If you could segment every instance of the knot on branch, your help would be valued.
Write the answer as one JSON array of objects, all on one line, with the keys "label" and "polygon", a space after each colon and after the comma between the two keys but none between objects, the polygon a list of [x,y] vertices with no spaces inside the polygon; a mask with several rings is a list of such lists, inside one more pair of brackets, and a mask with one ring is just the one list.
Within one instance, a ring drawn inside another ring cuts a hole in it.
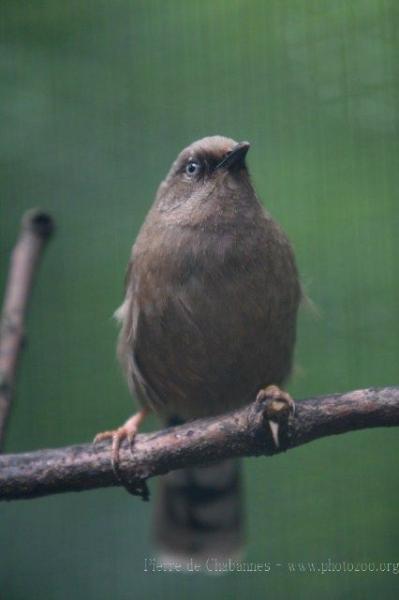
[{"label": "knot on branch", "polygon": [[23,217],[22,221],[22,225],[23,229],[28,230],[40,237],[44,239],[48,239],[54,232],[55,228],[55,224],[53,219],[51,215],[45,211],[39,208],[35,208],[26,212]]}]

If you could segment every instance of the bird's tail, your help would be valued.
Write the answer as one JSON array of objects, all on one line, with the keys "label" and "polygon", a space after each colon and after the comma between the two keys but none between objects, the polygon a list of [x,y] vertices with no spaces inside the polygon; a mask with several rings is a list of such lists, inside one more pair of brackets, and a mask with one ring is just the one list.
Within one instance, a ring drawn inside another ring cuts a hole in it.
[{"label": "bird's tail", "polygon": [[172,472],[160,478],[156,508],[154,534],[160,558],[164,560],[183,559],[192,559],[204,564],[208,558],[226,559],[240,557],[244,539],[241,479],[241,463],[234,458],[202,467],[193,467]]}]

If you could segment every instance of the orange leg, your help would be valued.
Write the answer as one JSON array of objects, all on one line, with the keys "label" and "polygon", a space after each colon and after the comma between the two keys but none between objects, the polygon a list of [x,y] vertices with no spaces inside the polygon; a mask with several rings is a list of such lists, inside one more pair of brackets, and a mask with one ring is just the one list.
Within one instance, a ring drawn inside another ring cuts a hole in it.
[{"label": "orange leg", "polygon": [[132,448],[135,437],[141,424],[149,412],[149,408],[145,407],[131,417],[120,427],[115,430],[106,431],[96,435],[94,439],[94,443],[108,439],[112,439],[111,458],[113,469],[118,478],[121,479],[119,471],[119,452],[121,443],[124,439],[128,439],[131,448]]}]

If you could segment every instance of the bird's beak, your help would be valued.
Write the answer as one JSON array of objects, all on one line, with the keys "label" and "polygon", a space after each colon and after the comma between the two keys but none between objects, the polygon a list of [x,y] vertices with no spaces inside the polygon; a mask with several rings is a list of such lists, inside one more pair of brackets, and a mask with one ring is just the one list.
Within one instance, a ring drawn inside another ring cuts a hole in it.
[{"label": "bird's beak", "polygon": [[243,167],[246,155],[251,145],[245,141],[237,144],[222,160],[217,166],[216,168],[225,168],[230,169]]}]

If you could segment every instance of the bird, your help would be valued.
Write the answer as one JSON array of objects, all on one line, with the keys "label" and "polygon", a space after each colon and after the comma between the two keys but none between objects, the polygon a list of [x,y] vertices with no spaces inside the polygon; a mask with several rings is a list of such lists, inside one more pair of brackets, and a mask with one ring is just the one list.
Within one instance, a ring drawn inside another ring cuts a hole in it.
[{"label": "bird", "polygon": [[[251,144],[215,134],[196,141],[181,151],[159,189],[133,246],[125,280],[125,298],[116,315],[121,325],[117,350],[130,390],[139,400],[140,410],[117,429],[97,434],[95,441],[112,439],[112,463],[117,468],[121,442],[127,438],[134,452],[134,439],[139,427],[149,412],[156,413],[164,425],[175,425],[203,417],[219,415],[246,405],[261,397],[277,398],[294,410],[293,399],[282,387],[292,373],[297,316],[302,293],[293,247],[282,228],[259,201],[245,160]],[[154,537],[161,557],[189,557],[204,561],[211,556],[222,559],[241,556],[246,539],[240,464],[235,458],[171,472],[161,478],[155,514]],[[278,425],[270,420],[273,437],[278,446]]]}]

